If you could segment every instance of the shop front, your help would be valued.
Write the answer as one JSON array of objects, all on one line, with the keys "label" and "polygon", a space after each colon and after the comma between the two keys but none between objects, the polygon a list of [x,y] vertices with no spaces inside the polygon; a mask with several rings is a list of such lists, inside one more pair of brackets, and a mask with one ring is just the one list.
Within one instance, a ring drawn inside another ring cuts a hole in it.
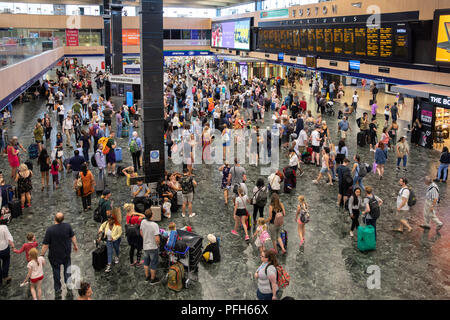
[{"label": "shop front", "polygon": [[414,96],[414,105],[412,121],[411,143],[416,144],[429,149],[435,149],[441,151],[444,146],[450,147],[450,88],[441,86],[427,85],[411,85],[409,86],[397,86],[392,88],[392,91]]}]

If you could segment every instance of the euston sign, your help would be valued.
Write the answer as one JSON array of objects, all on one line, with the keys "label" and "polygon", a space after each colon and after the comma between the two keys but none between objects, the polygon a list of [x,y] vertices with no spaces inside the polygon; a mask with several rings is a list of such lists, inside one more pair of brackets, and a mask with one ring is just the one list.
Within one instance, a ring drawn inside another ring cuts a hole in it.
[{"label": "euston sign", "polygon": [[438,105],[442,107],[450,109],[450,97],[443,96],[430,94],[429,97],[430,102],[434,104]]}]

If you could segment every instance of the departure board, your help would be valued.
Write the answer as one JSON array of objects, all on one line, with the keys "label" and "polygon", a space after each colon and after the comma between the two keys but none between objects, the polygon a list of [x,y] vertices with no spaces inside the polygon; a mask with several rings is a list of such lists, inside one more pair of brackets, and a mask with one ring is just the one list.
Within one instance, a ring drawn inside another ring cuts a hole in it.
[{"label": "departure board", "polygon": [[343,52],[343,29],[341,28],[335,28],[334,31],[334,53],[337,54],[342,54]]},{"label": "departure board", "polygon": [[301,29],[300,34],[300,50],[304,51],[308,51],[308,29]]},{"label": "departure board", "polygon": [[280,33],[280,38],[281,48],[282,50],[286,49],[286,35],[287,31],[285,30],[281,30]]},{"label": "departure board", "polygon": [[385,28],[380,28],[379,34],[380,40],[380,57],[384,58],[388,58],[392,56],[393,54],[393,38],[394,40],[393,32],[393,28],[391,27],[383,27]]},{"label": "departure board", "polygon": [[349,55],[354,55],[354,46],[355,42],[354,35],[354,28],[344,28],[344,54]]},{"label": "departure board", "polygon": [[378,57],[379,55],[379,30],[375,28],[367,28],[367,56],[370,57]]},{"label": "departure board", "polygon": [[316,52],[321,53],[325,51],[324,31],[324,30],[320,28],[321,29],[315,29],[316,33]]},{"label": "departure board", "polygon": [[293,49],[296,50],[300,50],[299,37],[299,31],[300,30],[297,29],[293,30]]},{"label": "departure board", "polygon": [[324,29],[324,52],[327,53],[333,53],[333,29]]},{"label": "departure board", "polygon": [[367,47],[366,40],[366,27],[357,27],[359,28],[355,28],[355,53],[356,55],[365,56],[366,54],[366,45]]},{"label": "departure board", "polygon": [[395,56],[401,58],[407,58],[408,56],[408,40],[407,29],[405,28],[396,28],[395,35]]},{"label": "departure board", "polygon": [[315,29],[309,28],[308,29],[308,51],[312,51],[311,52],[315,51]]}]

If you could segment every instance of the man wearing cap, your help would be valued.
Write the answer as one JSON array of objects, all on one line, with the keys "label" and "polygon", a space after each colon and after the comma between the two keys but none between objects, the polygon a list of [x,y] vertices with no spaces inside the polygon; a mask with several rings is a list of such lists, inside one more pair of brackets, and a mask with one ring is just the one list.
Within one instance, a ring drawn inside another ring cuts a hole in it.
[{"label": "man wearing cap", "polygon": [[102,217],[102,222],[106,221],[108,216],[110,216],[112,213],[112,201],[110,200],[111,196],[111,194],[110,190],[107,189],[103,191],[101,198],[99,201],[100,212]]}]

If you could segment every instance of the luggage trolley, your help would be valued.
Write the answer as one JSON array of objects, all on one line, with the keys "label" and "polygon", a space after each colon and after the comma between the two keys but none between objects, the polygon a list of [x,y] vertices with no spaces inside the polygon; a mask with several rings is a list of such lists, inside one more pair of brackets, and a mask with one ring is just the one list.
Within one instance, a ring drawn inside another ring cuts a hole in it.
[{"label": "luggage trolley", "polygon": [[[169,249],[165,243],[163,247],[165,253],[173,253],[177,261],[182,263],[186,271],[187,268],[187,275],[184,284],[187,289],[192,281],[198,281],[198,263],[200,262],[202,255],[202,250],[203,238],[196,234],[183,230],[178,229],[177,232],[180,239],[176,241],[182,241],[186,243],[186,247],[184,251],[176,251],[174,247],[174,249]],[[168,276],[166,273],[166,280]]]}]

